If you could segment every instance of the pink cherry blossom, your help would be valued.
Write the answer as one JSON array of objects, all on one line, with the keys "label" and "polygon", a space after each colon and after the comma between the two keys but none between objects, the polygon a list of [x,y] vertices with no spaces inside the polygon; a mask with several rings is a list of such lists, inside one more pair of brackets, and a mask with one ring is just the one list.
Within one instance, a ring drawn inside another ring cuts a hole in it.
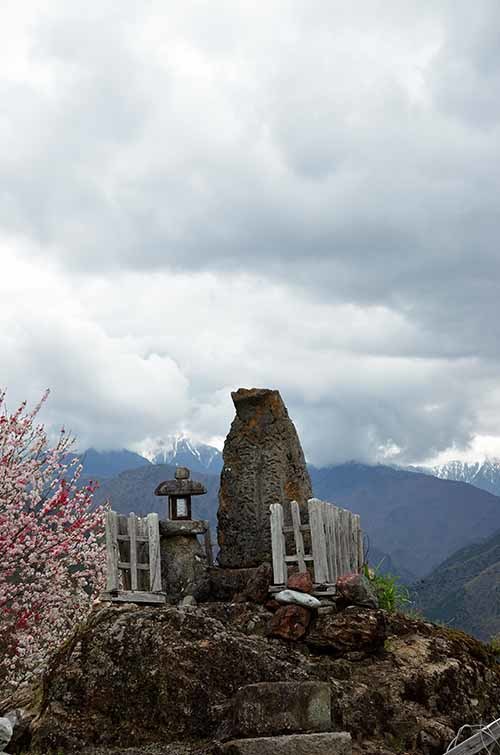
[{"label": "pink cherry blossom", "polygon": [[28,411],[25,401],[12,415],[7,412],[4,392],[0,392],[0,682],[8,687],[27,680],[44,669],[51,654],[79,622],[84,620],[103,585],[105,561],[103,534],[104,507],[93,506],[94,483],[78,484],[82,469],[77,458],[71,455],[73,440],[63,429],[55,446],[50,447],[44,426],[36,423],[37,414],[48,397],[48,390],[33,410]]}]

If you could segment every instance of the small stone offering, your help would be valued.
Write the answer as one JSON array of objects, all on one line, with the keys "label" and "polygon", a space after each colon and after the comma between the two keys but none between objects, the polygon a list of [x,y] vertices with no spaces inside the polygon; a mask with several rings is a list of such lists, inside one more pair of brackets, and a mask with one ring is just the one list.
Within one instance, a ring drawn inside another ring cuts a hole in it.
[{"label": "small stone offering", "polygon": [[285,604],[294,604],[313,609],[317,609],[321,606],[321,602],[313,596],[293,590],[287,589],[282,591],[281,591],[275,595],[275,599],[280,603]]}]

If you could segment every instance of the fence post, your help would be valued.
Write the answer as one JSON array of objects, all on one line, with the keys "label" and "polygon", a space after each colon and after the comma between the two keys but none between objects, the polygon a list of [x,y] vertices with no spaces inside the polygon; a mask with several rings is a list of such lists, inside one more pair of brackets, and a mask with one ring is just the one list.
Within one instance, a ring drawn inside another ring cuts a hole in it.
[{"label": "fence post", "polygon": [[130,555],[129,559],[130,563],[130,582],[132,591],[138,589],[137,558],[137,523],[135,514],[132,512],[128,518],[127,524],[130,543]]},{"label": "fence post", "polygon": [[337,574],[336,565],[336,552],[335,529],[335,513],[336,509],[334,505],[328,503],[324,503],[325,525],[327,549],[327,557],[329,576],[329,583],[335,583]]},{"label": "fence post", "polygon": [[361,572],[363,565],[364,558],[363,549],[362,533],[361,528],[360,516],[356,514],[354,516],[355,530],[354,528],[355,536],[355,546],[357,557],[357,571]]},{"label": "fence post", "polygon": [[303,573],[306,572],[306,567],[304,558],[305,554],[304,545],[301,529],[301,522],[299,505],[296,501],[292,501],[290,505],[296,552],[299,573]]},{"label": "fence post", "polygon": [[119,555],[117,514],[112,511],[107,511],[105,524],[106,532],[107,573],[107,589],[110,593],[119,589],[119,571],[118,567]]},{"label": "fence post", "polygon": [[321,502],[317,499],[309,499],[308,504],[309,519],[311,534],[312,553],[314,561],[315,582],[320,584],[328,581],[328,565],[326,551],[326,541],[321,508]]},{"label": "fence post", "polygon": [[287,578],[287,571],[285,559],[285,540],[283,530],[283,509],[281,504],[271,504],[271,527],[272,549],[273,572],[274,584],[286,584]]},{"label": "fence post", "polygon": [[160,592],[162,588],[161,581],[161,562],[160,549],[159,526],[159,518],[157,513],[149,513],[147,516],[147,522],[149,546],[150,588],[150,592]]}]

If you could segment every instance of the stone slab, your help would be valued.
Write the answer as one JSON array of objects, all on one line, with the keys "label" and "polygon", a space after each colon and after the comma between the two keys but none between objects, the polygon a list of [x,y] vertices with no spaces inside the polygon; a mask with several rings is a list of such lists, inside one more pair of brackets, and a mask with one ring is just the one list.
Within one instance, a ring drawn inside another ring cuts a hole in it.
[{"label": "stone slab", "polygon": [[338,732],[334,733],[304,734],[235,740],[227,742],[223,748],[224,755],[352,755],[352,746],[350,733],[345,732]]},{"label": "stone slab", "polygon": [[160,520],[159,524],[160,536],[163,537],[170,537],[182,535],[191,535],[193,536],[205,534],[208,528],[208,522],[204,520]]},{"label": "stone slab", "polygon": [[329,683],[312,681],[300,683],[294,682],[265,682],[248,685],[239,689],[235,697],[233,707],[233,735],[240,737],[251,737],[304,732],[322,732],[331,730],[331,689]]}]

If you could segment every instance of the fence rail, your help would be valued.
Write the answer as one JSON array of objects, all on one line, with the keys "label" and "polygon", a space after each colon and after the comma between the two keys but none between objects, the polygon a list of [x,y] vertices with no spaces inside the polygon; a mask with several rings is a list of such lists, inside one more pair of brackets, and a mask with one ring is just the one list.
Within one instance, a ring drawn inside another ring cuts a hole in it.
[{"label": "fence rail", "polygon": [[[285,527],[283,508],[281,504],[272,504],[270,508],[273,570],[274,585],[286,585],[289,564],[296,564],[300,573],[306,571],[308,564],[312,564],[315,584],[333,585],[339,576],[347,573],[360,571],[363,565],[363,540],[360,519],[358,515],[327,502],[312,498],[308,502],[309,524],[301,524],[299,505],[293,500],[290,505],[292,526]],[[287,554],[287,535],[293,532],[294,554]],[[304,542],[304,533],[310,533],[310,553],[306,553]]]}]

